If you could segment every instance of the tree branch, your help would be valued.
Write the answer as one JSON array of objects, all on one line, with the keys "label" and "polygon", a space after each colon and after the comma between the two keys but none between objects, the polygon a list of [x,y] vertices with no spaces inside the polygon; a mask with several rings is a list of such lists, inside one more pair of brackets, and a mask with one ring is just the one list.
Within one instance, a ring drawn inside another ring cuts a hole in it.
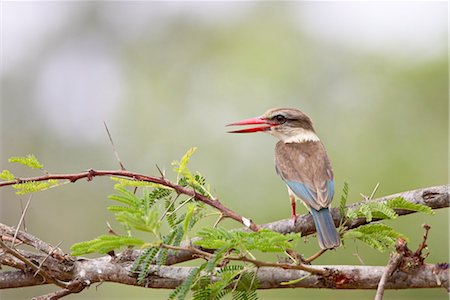
[{"label": "tree branch", "polygon": [[[371,200],[373,202],[386,202],[391,199],[402,197],[407,201],[416,204],[421,204],[434,209],[449,208],[449,191],[450,185],[442,185],[440,186],[430,187],[413,190],[395,194]],[[285,219],[261,225],[261,228],[266,228],[284,234],[295,232],[301,233],[304,236],[315,233],[314,223],[310,214],[306,214],[297,217],[295,224],[291,219]],[[344,224],[350,229],[351,229],[370,223],[364,218],[358,218]],[[340,213],[338,208],[333,208],[331,211],[336,227],[342,222],[343,218]],[[395,210],[398,215],[405,215],[413,213],[415,211],[403,210]],[[355,209],[366,202],[359,202],[346,207],[349,209]],[[377,220],[373,218],[372,222]]]},{"label": "tree branch", "polygon": [[[371,200],[371,201],[384,202],[397,197],[402,197],[407,201],[416,204],[422,204],[434,209],[449,208],[449,185],[443,185],[432,187],[419,189],[395,194]],[[301,233],[303,237],[315,233],[315,227],[311,215],[308,213],[297,217],[296,223],[292,222],[291,218],[260,225],[261,228],[266,228],[276,232],[285,234],[293,232]],[[191,252],[187,251],[178,251],[174,253],[170,253],[167,260],[167,264],[170,265],[190,260],[195,259]],[[358,218],[347,224],[348,228],[352,229],[378,220],[374,219],[368,223],[365,218]],[[338,226],[343,220],[338,208],[331,209],[334,222]],[[395,210],[401,216],[416,212],[413,211]],[[359,202],[346,207],[349,209],[354,209],[366,202]],[[192,242],[182,243],[182,246],[188,246]],[[140,253],[135,253],[136,258]],[[306,262],[311,259],[309,257]]]},{"label": "tree branch", "polygon": [[[385,266],[361,266],[328,265],[315,267],[326,271],[332,270],[337,275],[326,278],[318,275],[312,275],[308,272],[297,270],[269,267],[258,267],[257,274],[260,289],[287,288],[328,288],[351,289],[376,289],[379,282],[385,270]],[[138,286],[136,278],[130,276],[131,262],[117,262],[108,256],[95,259],[81,259],[75,262],[72,271],[65,273],[60,271],[51,273],[61,280],[70,278],[79,282],[86,286],[99,282],[112,282],[130,285]],[[385,289],[434,288],[442,287],[447,288],[449,284],[449,272],[448,265],[434,264],[425,264],[413,272],[409,273],[399,271],[392,275],[385,285]],[[191,273],[193,267],[159,266],[151,266],[150,274],[144,283],[139,286],[150,288],[174,289]],[[19,271],[0,272],[0,289],[30,286],[44,284],[30,272],[25,273]],[[306,278],[289,286],[281,283],[304,277]]]},{"label": "tree branch", "polygon": [[251,219],[244,217],[223,205],[218,199],[213,199],[198,193],[194,190],[176,184],[162,177],[155,177],[124,170],[99,170],[89,169],[88,171],[70,174],[46,174],[42,176],[26,178],[17,178],[14,180],[0,182],[0,187],[29,182],[35,182],[53,180],[68,180],[72,183],[85,178],[90,182],[94,177],[105,176],[115,176],[125,178],[130,178],[135,180],[156,183],[171,188],[180,194],[184,194],[204,203],[220,211],[224,217],[230,218],[235,220],[254,231],[260,230],[259,228]]}]

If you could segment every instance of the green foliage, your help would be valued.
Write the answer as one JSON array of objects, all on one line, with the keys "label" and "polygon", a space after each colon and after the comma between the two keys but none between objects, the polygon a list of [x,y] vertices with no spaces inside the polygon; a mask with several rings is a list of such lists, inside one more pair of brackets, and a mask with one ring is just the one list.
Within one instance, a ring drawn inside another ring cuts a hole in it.
[{"label": "green foliage", "polygon": [[128,229],[132,228],[146,232],[151,232],[157,235],[161,223],[159,219],[159,213],[158,209],[150,205],[152,199],[150,199],[149,194],[144,192],[144,196],[140,198],[126,188],[121,185],[116,184],[114,188],[120,193],[117,195],[109,195],[110,199],[124,204],[127,206],[120,206],[114,205],[107,208],[115,213],[116,220],[124,225]]},{"label": "green foliage", "polygon": [[138,284],[142,284],[147,276],[148,276],[151,265],[152,264],[154,259],[159,252],[161,250],[157,247],[149,247],[142,251],[138,258],[135,261],[132,267],[131,272],[137,272],[138,274]]},{"label": "green foliage", "polygon": [[91,253],[96,253],[105,254],[113,250],[118,249],[124,246],[139,246],[145,244],[142,240],[137,238],[126,236],[106,235],[102,235],[93,240],[77,243],[71,246],[72,255],[77,256],[86,254]]},{"label": "green foliage", "polygon": [[378,219],[394,219],[398,216],[396,212],[385,203],[379,202],[367,201],[367,202],[359,206],[355,209],[349,209],[347,212],[347,218],[351,219],[364,217],[367,222],[371,222],[373,218]]},{"label": "green foliage", "polygon": [[187,165],[191,157],[196,150],[196,147],[192,147],[185,154],[180,161],[173,161],[172,164],[174,167],[174,171],[178,174],[177,183],[182,186],[189,186],[193,188],[197,192],[201,194],[210,198],[213,198],[212,194],[210,193],[209,188],[205,187],[206,180],[203,176],[198,173],[194,175],[192,173],[187,167]]},{"label": "green foliage", "polygon": [[256,290],[258,286],[258,282],[253,268],[249,269],[241,265],[229,265],[220,268],[208,269],[208,265],[213,265],[208,262],[201,265],[197,268],[193,269],[182,284],[178,287],[169,295],[169,299],[185,299],[189,291],[193,291],[193,299],[203,300],[204,299],[221,299],[230,293],[233,299],[257,299]]},{"label": "green foliage", "polygon": [[0,174],[0,179],[6,180],[7,181],[14,180],[15,178],[15,177],[10,171],[5,169],[6,170],[3,170]]},{"label": "green foliage", "polygon": [[421,212],[429,214],[434,214],[433,210],[429,207],[421,204],[415,204],[407,201],[401,197],[396,197],[385,202],[373,201],[367,201],[363,204],[353,209],[348,209],[346,216],[349,219],[361,218],[361,217],[365,218],[367,222],[371,222],[374,219],[394,219],[398,217],[398,214],[393,210],[396,209],[409,210],[414,211]]},{"label": "green foliage", "polygon": [[185,299],[186,296],[188,292],[189,292],[195,281],[199,276],[201,271],[205,268],[206,264],[207,263],[204,263],[198,267],[193,269],[180,286],[179,286],[173,291],[169,294],[169,298],[167,299],[173,299],[178,296],[178,299]]},{"label": "green foliage", "polygon": [[46,181],[39,181],[41,182],[33,181],[25,182],[12,185],[13,188],[17,189],[16,194],[21,195],[27,194],[29,193],[33,193],[45,190],[59,185],[59,181],[57,180],[48,180]]},{"label": "green foliage", "polygon": [[173,201],[168,200],[170,199],[165,199],[166,218],[167,221],[171,229],[174,229],[176,226],[177,215],[175,210],[174,209],[174,205],[175,200]]},{"label": "green foliage", "polygon": [[229,231],[220,227],[218,228],[203,228],[198,234],[201,239],[193,243],[207,249],[213,249],[226,248],[243,253],[247,251],[256,250],[263,252],[283,252],[289,249],[293,249],[298,238],[298,235],[294,234],[287,234],[285,235],[265,229],[255,232]]},{"label": "green foliage", "polygon": [[183,229],[186,234],[187,232],[190,224],[195,212],[197,205],[193,203],[189,203],[186,209],[186,215],[183,222]]},{"label": "green foliage", "polygon": [[111,180],[115,181],[119,185],[123,187],[147,187],[158,188],[166,190],[173,190],[169,187],[167,187],[156,183],[144,181],[136,180],[134,180],[123,178],[113,176],[112,175]]},{"label": "green foliage", "polygon": [[[353,209],[348,209],[346,213],[346,218],[350,220],[357,218],[365,218],[368,223],[374,220],[393,219],[399,217],[395,210],[408,210],[433,214],[433,210],[429,207],[424,205],[411,203],[400,197],[396,197],[385,202],[373,201],[367,201],[363,204]],[[382,252],[390,247],[394,246],[397,238],[401,237],[406,240],[406,237],[389,226],[381,223],[373,223],[358,227],[358,228],[346,231],[343,235],[344,239],[356,239],[361,241],[373,248]]]},{"label": "green foliage", "polygon": [[431,208],[425,205],[412,203],[407,201],[402,197],[398,197],[391,199],[387,202],[387,206],[393,209],[399,209],[420,212],[432,215],[435,213]]},{"label": "green foliage", "polygon": [[400,237],[406,240],[407,238],[401,234],[397,232],[391,227],[387,225],[380,223],[373,223],[371,224],[364,225],[350,231],[344,233],[343,238],[346,239],[356,239],[361,241],[365,243],[371,247],[378,250],[382,252],[391,247],[395,245],[396,239]]},{"label": "green foliage", "polygon": [[339,204],[339,209],[341,216],[345,216],[346,214],[346,205],[348,198],[348,193],[349,191],[348,184],[349,183],[345,182],[344,183],[343,189]]},{"label": "green foliage", "polygon": [[184,177],[189,181],[193,181],[195,180],[192,174],[188,168],[187,167],[188,164],[190,159],[193,154],[197,149],[196,147],[191,147],[181,159],[180,161],[173,161],[172,164],[174,166],[174,171],[178,174]]},{"label": "green foliage", "polygon": [[21,157],[17,156],[9,158],[9,160],[8,161],[12,163],[18,163],[26,166],[33,169],[41,169],[44,167],[43,166],[33,154],[29,154],[23,157]]},{"label": "green foliage", "polygon": [[[231,293],[232,299],[257,299],[256,290],[258,286],[258,282],[256,278],[256,274],[253,270],[240,265],[228,265],[218,269],[204,275],[198,280],[198,284],[194,288],[194,299],[221,299],[226,295]],[[212,278],[216,278],[216,280],[212,280]]]}]

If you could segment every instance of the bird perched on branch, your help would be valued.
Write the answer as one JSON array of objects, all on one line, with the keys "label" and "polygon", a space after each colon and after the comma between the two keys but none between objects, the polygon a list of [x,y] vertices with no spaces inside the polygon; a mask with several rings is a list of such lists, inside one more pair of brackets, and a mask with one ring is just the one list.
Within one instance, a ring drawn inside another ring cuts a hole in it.
[{"label": "bird perched on branch", "polygon": [[227,125],[227,126],[246,125],[260,125],[250,128],[231,131],[229,133],[241,133],[264,132],[272,135],[279,139],[275,149],[275,163],[276,171],[287,185],[292,209],[292,218],[296,221],[296,205],[295,201],[297,196],[303,202],[310,212],[313,218],[320,247],[325,250],[340,246],[340,238],[335,226],[329,209],[334,193],[334,184],[332,167],[324,147],[314,130],[311,119],[298,109],[288,108],[277,108],[269,110],[259,117],[247,119]]}]

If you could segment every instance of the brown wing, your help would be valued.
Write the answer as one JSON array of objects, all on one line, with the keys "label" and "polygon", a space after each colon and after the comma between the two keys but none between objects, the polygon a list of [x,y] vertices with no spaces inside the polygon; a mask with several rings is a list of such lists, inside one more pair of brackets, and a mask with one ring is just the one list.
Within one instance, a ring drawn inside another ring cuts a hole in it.
[{"label": "brown wing", "polygon": [[276,158],[275,160],[277,172],[293,191],[297,196],[316,209],[324,207],[328,207],[332,200],[334,192],[333,173],[332,168],[325,149],[323,145],[319,142],[285,143],[279,141],[276,146]]}]

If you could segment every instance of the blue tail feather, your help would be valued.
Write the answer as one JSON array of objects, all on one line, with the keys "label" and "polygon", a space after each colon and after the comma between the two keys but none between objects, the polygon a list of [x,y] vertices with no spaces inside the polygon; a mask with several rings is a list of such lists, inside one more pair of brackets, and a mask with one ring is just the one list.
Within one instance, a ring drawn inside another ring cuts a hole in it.
[{"label": "blue tail feather", "polygon": [[331,214],[328,208],[323,208],[319,210],[315,210],[315,209],[311,207],[310,212],[313,218],[315,225],[319,244],[322,249],[329,249],[337,247],[340,245],[340,238],[338,233],[335,227]]}]

